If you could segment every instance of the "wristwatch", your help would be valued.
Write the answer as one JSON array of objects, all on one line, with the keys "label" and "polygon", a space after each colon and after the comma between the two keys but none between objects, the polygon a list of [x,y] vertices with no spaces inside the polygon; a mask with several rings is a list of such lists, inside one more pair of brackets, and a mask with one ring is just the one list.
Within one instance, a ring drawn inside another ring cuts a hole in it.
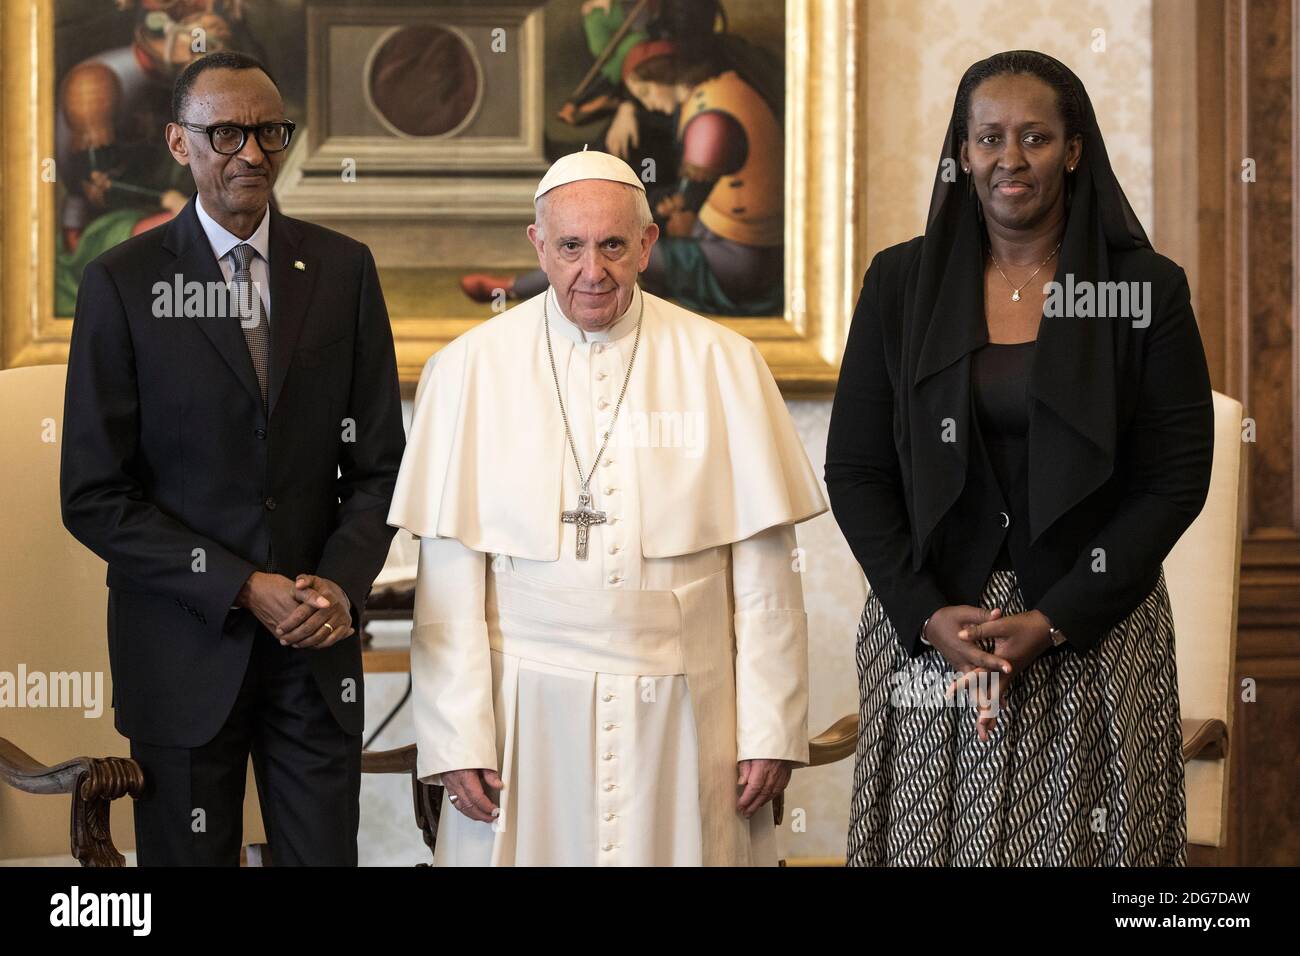
[{"label": "wristwatch", "polygon": [[1051,624],[1050,619],[1048,619],[1049,627],[1048,635],[1052,646],[1056,647],[1067,642],[1063,633],[1057,628]]}]

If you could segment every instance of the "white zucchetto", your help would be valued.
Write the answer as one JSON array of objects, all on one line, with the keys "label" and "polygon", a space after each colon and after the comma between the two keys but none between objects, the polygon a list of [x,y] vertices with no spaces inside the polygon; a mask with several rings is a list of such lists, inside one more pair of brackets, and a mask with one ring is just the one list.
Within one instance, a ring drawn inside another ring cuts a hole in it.
[{"label": "white zucchetto", "polygon": [[582,151],[567,154],[556,161],[541,179],[534,196],[534,201],[550,190],[576,181],[597,179],[623,183],[645,191],[645,187],[631,167],[621,159],[608,153],[587,150],[585,146]]}]

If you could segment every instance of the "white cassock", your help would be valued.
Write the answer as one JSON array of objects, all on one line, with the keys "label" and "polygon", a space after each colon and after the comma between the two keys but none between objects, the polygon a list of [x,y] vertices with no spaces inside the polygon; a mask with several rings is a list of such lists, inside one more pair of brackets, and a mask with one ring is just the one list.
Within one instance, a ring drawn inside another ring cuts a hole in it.
[{"label": "white cassock", "polygon": [[[737,813],[737,761],[759,757],[807,763],[807,630],[793,526],[827,508],[770,372],[748,339],[638,289],[627,312],[606,332],[586,333],[565,318],[550,289],[456,339],[427,363],[417,392],[413,423],[388,522],[421,537],[411,656],[419,778],[435,784],[444,770],[496,768],[505,783],[496,824],[471,821],[444,799],[434,865],[774,865],[777,853],[770,803],[747,821]],[[543,298],[548,300],[552,348],[578,455],[588,471],[613,413],[631,356],[642,298],[645,306],[640,346],[614,434],[591,479],[592,504],[607,520],[590,528],[587,560],[576,559],[577,529],[559,518],[578,503],[579,479],[565,437],[543,331]]]}]

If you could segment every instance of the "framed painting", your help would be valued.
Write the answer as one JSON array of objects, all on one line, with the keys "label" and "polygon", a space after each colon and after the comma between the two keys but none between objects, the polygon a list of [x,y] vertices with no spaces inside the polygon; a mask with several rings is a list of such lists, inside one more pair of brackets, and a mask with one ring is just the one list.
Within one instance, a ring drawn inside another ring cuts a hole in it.
[{"label": "framed painting", "polygon": [[428,355],[477,323],[546,287],[524,229],[533,219],[532,192],[543,171],[560,155],[586,147],[621,154],[643,179],[662,234],[642,286],[735,329],[755,341],[787,396],[821,395],[832,390],[862,267],[862,30],[856,3],[797,0],[533,0],[359,3],[341,0],[16,0],[3,6],[0,195],[0,360],[7,366],[65,361],[80,272],[101,251],[176,214],[194,190],[187,171],[173,163],[162,142],[174,78],[192,58],[223,48],[251,53],[268,66],[298,127],[274,191],[281,211],[338,229],[371,245],[380,268],[404,385],[412,388]]}]

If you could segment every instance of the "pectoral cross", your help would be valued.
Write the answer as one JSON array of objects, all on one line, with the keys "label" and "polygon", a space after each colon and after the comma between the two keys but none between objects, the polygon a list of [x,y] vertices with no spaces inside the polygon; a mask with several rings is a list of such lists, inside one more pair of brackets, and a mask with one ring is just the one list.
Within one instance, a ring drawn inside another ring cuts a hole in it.
[{"label": "pectoral cross", "polygon": [[588,556],[588,534],[590,526],[605,523],[607,517],[605,512],[593,510],[590,506],[591,498],[590,493],[581,489],[579,493],[578,508],[571,510],[562,511],[562,522],[575,524],[577,536],[576,556],[578,560],[586,560]]}]

